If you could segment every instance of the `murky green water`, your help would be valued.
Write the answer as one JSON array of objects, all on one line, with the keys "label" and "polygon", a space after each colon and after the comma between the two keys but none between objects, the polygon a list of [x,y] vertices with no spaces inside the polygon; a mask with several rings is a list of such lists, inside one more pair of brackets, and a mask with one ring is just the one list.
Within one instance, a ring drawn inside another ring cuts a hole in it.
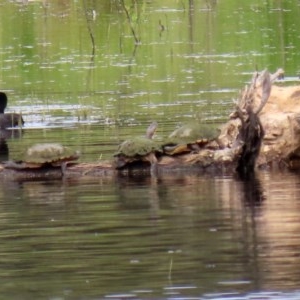
[{"label": "murky green water", "polygon": [[[81,162],[110,159],[119,142],[133,135],[141,135],[152,120],[160,122],[156,138],[161,140],[178,125],[196,118],[206,122],[224,122],[232,108],[232,101],[256,68],[285,69],[287,84],[298,83],[300,8],[297,0],[274,1],[137,1],[106,1],[61,1],[0,1],[0,88],[9,95],[9,111],[22,112],[26,123],[23,132],[1,132],[1,160],[20,157],[23,149],[37,142],[61,142],[81,151]],[[6,181],[0,183],[0,293],[4,299],[142,299],[256,299],[299,299],[299,222],[298,217],[299,179],[297,174],[267,173],[261,172],[255,182],[244,183],[233,177],[192,174],[166,174],[154,181],[146,176],[142,178],[102,178],[54,181],[22,182]]]},{"label": "murky green water", "polygon": [[0,210],[1,216],[0,252],[1,256],[1,294],[10,299],[97,299],[106,297],[121,298],[120,294],[127,294],[127,298],[137,298],[196,299],[215,299],[229,293],[244,295],[251,292],[295,292],[299,287],[299,222],[298,213],[300,180],[298,175],[286,174],[261,173],[255,183],[244,183],[232,177],[218,177],[177,174],[164,175],[156,181],[145,178],[122,178],[111,180],[106,179],[36,182],[5,182],[1,184]]}]

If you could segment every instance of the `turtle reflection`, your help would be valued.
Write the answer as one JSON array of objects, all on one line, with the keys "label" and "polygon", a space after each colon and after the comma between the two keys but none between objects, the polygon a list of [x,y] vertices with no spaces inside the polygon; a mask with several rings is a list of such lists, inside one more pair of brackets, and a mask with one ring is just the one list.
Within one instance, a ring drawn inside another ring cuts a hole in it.
[{"label": "turtle reflection", "polygon": [[155,219],[159,218],[160,202],[160,192],[161,186],[156,178],[154,178],[146,174],[144,176],[140,174],[137,176],[130,176],[130,181],[128,176],[119,175],[117,179],[117,184],[119,193],[119,197],[120,203],[122,208],[133,210],[145,209],[149,209],[151,219]]}]

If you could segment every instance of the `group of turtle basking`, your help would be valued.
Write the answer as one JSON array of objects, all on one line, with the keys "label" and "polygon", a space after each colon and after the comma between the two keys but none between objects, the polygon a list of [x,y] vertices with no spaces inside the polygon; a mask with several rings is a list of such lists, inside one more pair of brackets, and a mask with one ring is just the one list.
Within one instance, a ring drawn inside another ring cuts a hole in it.
[{"label": "group of turtle basking", "polygon": [[[187,124],[173,131],[166,139],[161,142],[157,142],[153,137],[158,125],[157,122],[152,122],[147,129],[145,137],[137,137],[127,140],[120,144],[114,156],[114,168],[118,170],[123,169],[134,163],[149,162],[151,174],[156,174],[158,161],[161,156],[173,156],[188,153],[197,153],[202,154],[206,158],[205,153],[210,154],[210,150],[216,150],[216,162],[220,158],[228,161],[233,161],[232,157],[238,153],[238,169],[253,170],[255,165],[255,161],[258,155],[264,134],[264,131],[259,119],[258,115],[266,103],[270,95],[272,82],[284,73],[280,68],[275,74],[271,75],[265,69],[262,73],[255,72],[250,86],[246,86],[239,99],[236,104],[236,111],[237,115],[233,118],[233,123],[238,119],[237,125],[232,126],[238,130],[236,138],[230,132],[231,124],[228,128],[229,135],[234,149],[227,149],[215,125],[195,123],[191,124]],[[4,163],[4,167],[18,170],[48,167],[61,167],[63,175],[64,174],[67,164],[79,158],[79,152],[75,151],[56,143],[36,144],[29,148],[21,161],[11,161]],[[6,108],[7,100],[6,94],[0,91],[0,129],[5,128],[7,119],[13,127],[18,123],[24,124],[24,122],[21,116],[16,114],[5,114],[4,109]],[[261,96],[256,97],[257,89],[261,89]],[[256,98],[260,100],[257,108],[255,110]],[[203,152],[200,150],[208,150]]]},{"label": "group of turtle basking", "polygon": [[157,122],[152,122],[148,128],[144,137],[137,137],[127,140],[120,144],[118,150],[114,155],[116,168],[121,169],[134,162],[143,161],[149,162],[151,165],[150,170],[152,175],[157,172],[157,165],[158,157],[162,155],[178,155],[186,153],[197,152],[201,149],[206,148],[211,148],[215,149],[220,147],[216,141],[218,133],[217,128],[213,125],[196,123],[183,125],[171,133],[165,141],[161,142],[156,142],[152,138],[158,126]]},{"label": "group of turtle basking", "polygon": [[[208,125],[186,125],[179,128],[169,135],[165,142],[158,143],[152,138],[158,126],[157,122],[152,122],[148,128],[144,137],[137,137],[127,140],[120,144],[114,156],[114,164],[116,169],[122,169],[135,162],[150,162],[150,171],[152,175],[156,173],[158,157],[163,154],[168,155],[176,155],[196,151],[204,147],[217,147],[213,142],[216,137],[217,132],[215,128]],[[9,161],[4,163],[4,167],[17,170],[45,168],[46,167],[60,167],[64,175],[67,164],[79,158],[79,152],[73,150],[58,143],[43,143],[41,144],[36,144],[26,150],[22,160],[18,161]]]},{"label": "group of turtle basking", "polygon": [[[172,132],[166,140],[159,143],[152,138],[158,126],[157,122],[152,122],[147,129],[145,137],[137,137],[127,140],[120,144],[114,156],[114,165],[117,170],[122,169],[135,162],[146,162],[150,163],[150,168],[151,174],[155,174],[157,170],[158,157],[162,155],[176,155],[198,151],[202,148],[209,147],[219,147],[211,141],[216,140],[217,132],[216,128],[207,124],[188,124],[181,127]],[[75,151],[58,143],[43,143],[36,144],[27,149],[23,155],[22,160],[16,161],[7,161],[2,164],[6,168],[17,170],[28,170],[39,169],[49,167],[60,167],[64,175],[67,164],[78,159],[80,155],[78,151]],[[24,125],[24,120],[20,114],[4,112],[7,104],[7,97],[4,92],[0,92],[0,126],[1,130],[11,127],[20,126]]]}]

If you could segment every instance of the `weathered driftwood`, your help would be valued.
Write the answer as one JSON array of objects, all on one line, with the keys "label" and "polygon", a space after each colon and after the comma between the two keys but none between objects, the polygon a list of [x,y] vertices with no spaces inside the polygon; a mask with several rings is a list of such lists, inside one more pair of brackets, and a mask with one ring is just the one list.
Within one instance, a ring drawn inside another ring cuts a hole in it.
[{"label": "weathered driftwood", "polygon": [[[220,134],[217,140],[220,146],[219,148],[212,147],[205,147],[197,153],[190,153],[174,156],[163,155],[158,158],[158,174],[179,172],[214,173],[232,173],[238,171],[245,175],[249,174],[256,168],[287,168],[291,169],[300,168],[300,86],[281,87],[271,84],[275,79],[282,74],[281,71],[270,76],[268,72],[255,73],[250,84],[243,89],[236,102],[236,106],[227,123],[222,126]],[[119,174],[150,174],[150,164],[141,163],[132,165],[123,170],[116,170],[114,163],[102,161],[97,163],[81,163],[68,165],[65,173],[65,177],[91,177],[100,176],[113,177]],[[19,170],[7,169],[0,165],[0,178],[12,180],[57,179],[62,177],[61,168],[55,168],[28,170]]]},{"label": "weathered driftwood", "polygon": [[[282,86],[272,85],[268,100],[262,109],[258,116],[264,132],[264,135],[256,163],[256,167],[261,168],[277,168],[300,169],[300,85],[288,86]],[[238,129],[241,122],[239,118],[234,117],[223,126],[221,137],[222,142],[229,147],[235,141],[238,134]],[[253,102],[256,107],[262,98],[262,89],[256,89],[254,96]],[[278,72],[274,74],[280,76],[282,72]],[[276,76],[271,77],[271,82]]]},{"label": "weathered driftwood", "polygon": [[259,154],[263,138],[264,138],[264,128],[260,121],[259,114],[264,107],[268,100],[271,92],[271,76],[265,69],[261,74],[257,73],[254,74],[250,86],[246,86],[242,92],[236,104],[236,110],[231,115],[231,117],[235,123],[234,132],[230,131],[230,135],[228,135],[228,128],[231,128],[232,123],[230,122],[224,126],[220,136],[219,137],[219,143],[230,149],[238,149],[237,158],[237,165],[236,169],[239,174],[243,176],[248,176],[252,174],[255,168],[256,160]]}]

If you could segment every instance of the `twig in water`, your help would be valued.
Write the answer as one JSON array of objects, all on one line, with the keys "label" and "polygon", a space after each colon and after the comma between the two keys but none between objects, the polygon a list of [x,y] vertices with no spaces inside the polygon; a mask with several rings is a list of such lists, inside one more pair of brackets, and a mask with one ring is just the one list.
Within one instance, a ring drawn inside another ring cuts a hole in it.
[{"label": "twig in water", "polygon": [[125,5],[124,0],[121,0],[121,3],[124,10],[126,14],[128,22],[129,22],[130,28],[133,36],[135,40],[135,43],[138,44],[140,43],[140,41],[136,34],[136,33],[133,27],[130,15]]},{"label": "twig in water", "polygon": [[169,268],[168,280],[169,279],[171,282],[172,278],[172,272],[173,262],[173,258],[171,257]]},{"label": "twig in water", "polygon": [[86,2],[86,0],[83,0],[83,4],[84,12],[87,24],[88,31],[91,39],[92,45],[92,58],[94,57],[95,53],[95,41],[94,37],[90,24],[88,17]]}]

